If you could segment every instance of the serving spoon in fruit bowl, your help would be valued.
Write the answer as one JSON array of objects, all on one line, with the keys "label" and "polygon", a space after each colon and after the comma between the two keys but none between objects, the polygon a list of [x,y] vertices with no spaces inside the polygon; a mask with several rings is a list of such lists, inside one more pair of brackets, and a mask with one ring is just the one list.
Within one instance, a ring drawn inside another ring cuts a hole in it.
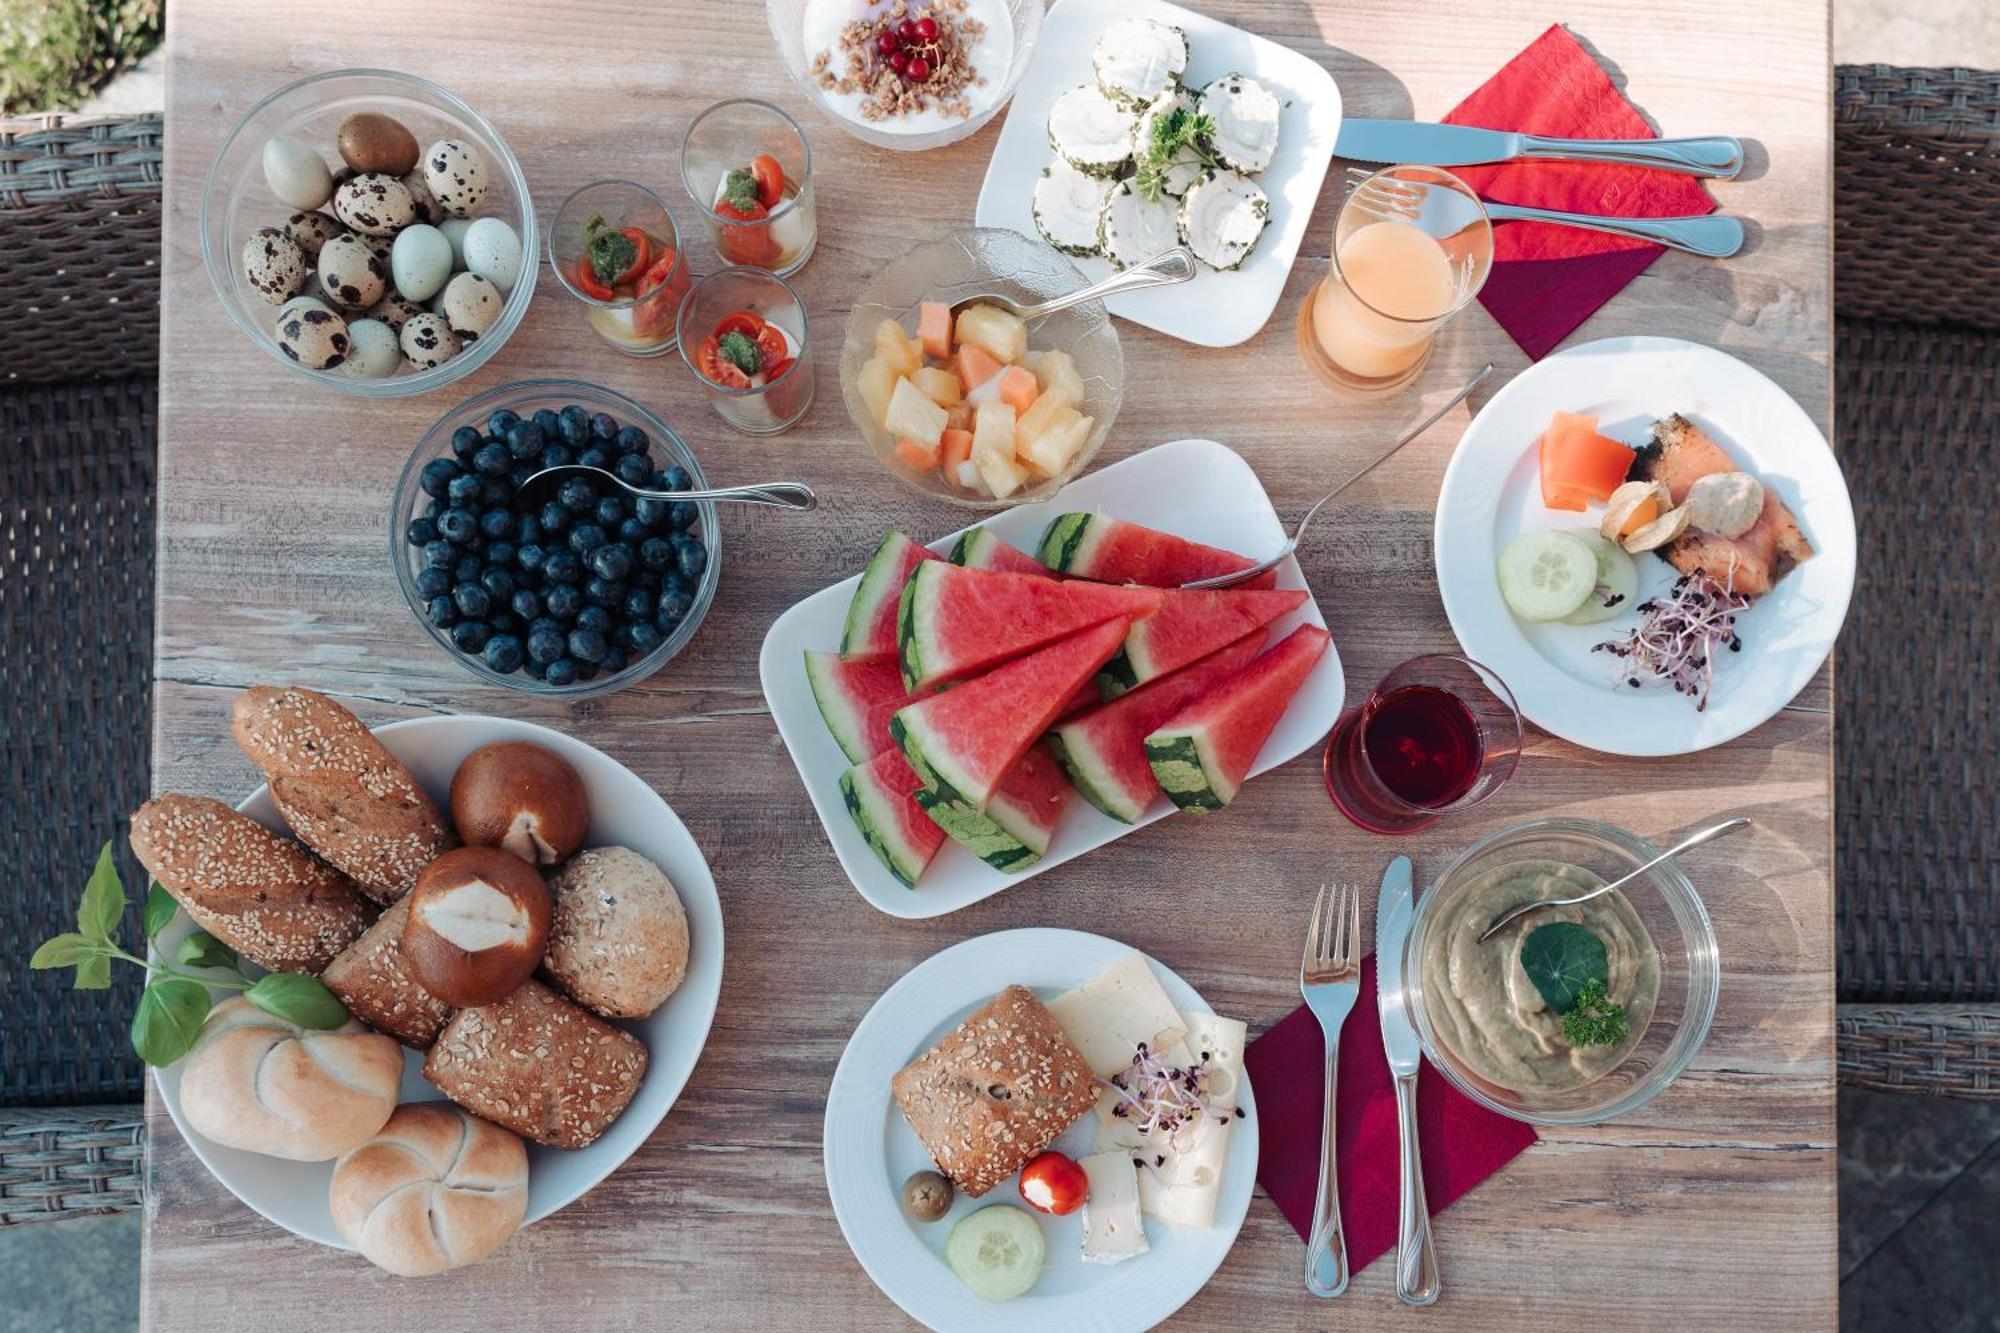
[{"label": "serving spoon in fruit bowl", "polygon": [[993,306],[1025,322],[1034,320],[1079,304],[1130,291],[1181,283],[1191,280],[1198,271],[1194,255],[1187,246],[1176,246],[1086,287],[1038,302],[1025,304],[998,292],[978,294],[955,301],[949,311],[954,328],[960,313],[975,305]]},{"label": "serving spoon in fruit bowl", "polygon": [[800,482],[776,482],[697,490],[663,490],[632,485],[608,470],[588,465],[571,463],[543,468],[523,479],[516,489],[517,498],[528,500],[552,495],[564,480],[577,479],[611,484],[636,499],[649,499],[667,502],[704,500],[756,504],[803,512],[815,510],[818,499],[810,487]]}]

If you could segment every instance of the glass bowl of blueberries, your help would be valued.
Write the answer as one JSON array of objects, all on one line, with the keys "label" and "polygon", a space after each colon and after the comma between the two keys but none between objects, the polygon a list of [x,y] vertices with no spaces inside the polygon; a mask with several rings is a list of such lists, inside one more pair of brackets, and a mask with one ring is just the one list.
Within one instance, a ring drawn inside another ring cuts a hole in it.
[{"label": "glass bowl of blueberries", "polygon": [[411,611],[437,642],[473,674],[493,684],[543,695],[580,699],[609,693],[643,680],[676,656],[694,635],[710,607],[719,575],[721,538],[711,502],[637,499],[608,482],[572,478],[517,494],[520,484],[540,469],[571,462],[600,467],[637,486],[676,491],[706,487],[700,465],[683,441],[656,415],[620,393],[578,381],[549,379],[508,383],[467,399],[438,420],[414,449],[396,488],[390,519],[391,560]]}]

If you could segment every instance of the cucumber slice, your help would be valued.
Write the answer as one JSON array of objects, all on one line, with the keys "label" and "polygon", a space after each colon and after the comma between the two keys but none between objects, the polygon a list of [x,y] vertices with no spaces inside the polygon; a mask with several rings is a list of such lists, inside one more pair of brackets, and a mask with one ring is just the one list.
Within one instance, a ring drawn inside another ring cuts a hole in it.
[{"label": "cucumber slice", "polygon": [[1560,531],[1541,531],[1521,534],[1503,550],[1497,563],[1497,578],[1504,598],[1517,617],[1532,622],[1558,621],[1583,606],[1597,580],[1597,560],[1590,547],[1574,534]]},{"label": "cucumber slice", "polygon": [[1600,623],[1633,610],[1638,580],[1632,558],[1620,547],[1593,529],[1580,528],[1565,530],[1590,547],[1596,561],[1596,585],[1580,607],[1562,619],[1564,624],[1583,625]]},{"label": "cucumber slice", "polygon": [[1028,1292],[1037,1280],[1045,1259],[1045,1244],[1039,1224],[1023,1210],[1009,1205],[991,1205],[968,1215],[955,1224],[946,1242],[945,1257],[953,1273],[977,1296],[992,1301],[1009,1301]]}]

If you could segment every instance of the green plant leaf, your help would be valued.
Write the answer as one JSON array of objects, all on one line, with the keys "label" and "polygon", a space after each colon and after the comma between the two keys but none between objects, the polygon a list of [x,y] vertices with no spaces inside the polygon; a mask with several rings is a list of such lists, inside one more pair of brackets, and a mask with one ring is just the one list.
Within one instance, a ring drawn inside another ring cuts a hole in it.
[{"label": "green plant leaf", "polygon": [[70,932],[57,935],[47,940],[36,949],[29,962],[30,969],[43,970],[76,965],[102,952],[102,944],[79,933]]},{"label": "green plant leaf", "polygon": [[304,1028],[323,1030],[337,1028],[348,1020],[348,1012],[338,999],[316,978],[304,974],[272,973],[261,978],[244,994],[251,1002],[268,1013]]},{"label": "green plant leaf", "polygon": [[111,979],[111,959],[109,955],[100,953],[78,961],[72,988],[79,990],[103,990],[109,988]]},{"label": "green plant leaf", "polygon": [[1575,1007],[1583,988],[1592,980],[1608,984],[1608,959],[1604,943],[1589,929],[1572,922],[1551,922],[1528,933],[1521,944],[1520,961],[1526,974],[1552,1010],[1565,1014]]},{"label": "green plant leaf", "polygon": [[172,920],[178,911],[178,903],[164,887],[156,881],[151,881],[149,886],[142,914],[142,923],[145,936],[149,939],[155,938]]},{"label": "green plant leaf", "polygon": [[203,968],[234,968],[238,957],[232,948],[205,931],[197,930],[184,937],[175,948],[174,959],[179,965]]},{"label": "green plant leaf", "polygon": [[134,1048],[146,1064],[157,1067],[170,1065],[182,1058],[191,1048],[199,1034],[211,1002],[208,987],[189,978],[165,977],[154,981],[143,991],[133,1017],[131,1035]]},{"label": "green plant leaf", "polygon": [[92,939],[107,940],[114,936],[127,901],[125,891],[112,855],[112,845],[108,840],[103,845],[79,903],[77,920],[79,932]]}]

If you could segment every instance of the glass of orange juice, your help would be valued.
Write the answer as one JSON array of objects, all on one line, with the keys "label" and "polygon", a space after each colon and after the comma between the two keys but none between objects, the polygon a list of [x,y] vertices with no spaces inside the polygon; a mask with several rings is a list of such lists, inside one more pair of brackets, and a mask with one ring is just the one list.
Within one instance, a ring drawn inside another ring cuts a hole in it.
[{"label": "glass of orange juice", "polygon": [[1403,165],[1384,168],[1353,187],[1337,218],[1330,272],[1306,300],[1298,325],[1301,352],[1308,365],[1328,383],[1353,392],[1376,393],[1401,387],[1416,377],[1428,362],[1438,330],[1478,295],[1490,269],[1493,250],[1491,221],[1476,194],[1455,175],[1436,167]]}]

